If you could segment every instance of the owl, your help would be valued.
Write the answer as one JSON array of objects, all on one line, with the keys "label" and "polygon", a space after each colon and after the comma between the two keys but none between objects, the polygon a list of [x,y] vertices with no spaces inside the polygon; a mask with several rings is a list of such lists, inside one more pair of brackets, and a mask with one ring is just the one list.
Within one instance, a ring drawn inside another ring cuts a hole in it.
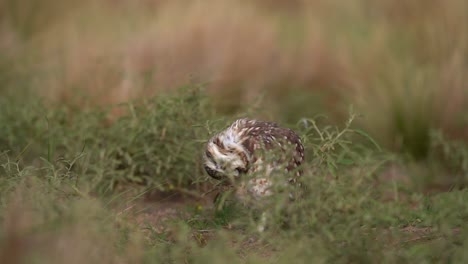
[{"label": "owl", "polygon": [[300,138],[293,130],[281,127],[273,122],[243,118],[235,121],[227,128],[208,140],[204,156],[204,167],[209,176],[215,179],[232,183],[236,189],[235,194],[241,201],[257,201],[273,195],[275,191],[274,185],[293,185],[298,184],[298,179],[302,173],[300,166],[304,160],[304,148]]}]

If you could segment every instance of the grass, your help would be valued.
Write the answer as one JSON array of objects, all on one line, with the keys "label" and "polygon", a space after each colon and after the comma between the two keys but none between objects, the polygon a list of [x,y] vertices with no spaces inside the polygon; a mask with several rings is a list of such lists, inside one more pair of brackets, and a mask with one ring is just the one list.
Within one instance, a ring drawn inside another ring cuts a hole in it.
[{"label": "grass", "polygon": [[[80,107],[121,103],[138,98],[146,98],[185,84],[191,80],[205,83],[218,111],[230,114],[243,109],[255,102],[260,94],[265,94],[263,105],[269,118],[278,117],[292,121],[324,111],[336,124],[346,122],[348,105],[353,104],[358,112],[366,114],[367,118],[358,121],[373,137],[392,150],[408,152],[423,159],[428,155],[430,141],[426,130],[436,127],[452,138],[466,139],[466,111],[468,100],[466,85],[467,68],[465,61],[468,51],[466,0],[451,0],[446,2],[418,0],[408,3],[398,4],[391,0],[367,1],[360,0],[345,5],[340,0],[295,2],[286,5],[280,1],[236,1],[224,0],[187,3],[183,1],[152,1],[141,3],[122,2],[116,5],[106,2],[83,1],[79,4],[50,0],[40,5],[23,0],[18,1],[2,0],[3,10],[0,47],[7,51],[0,55],[0,79],[13,81],[15,87],[34,82],[34,90],[50,100],[75,104]],[[206,14],[208,8],[215,11]]]},{"label": "grass", "polygon": [[[218,116],[201,86],[189,85],[176,92],[118,106],[128,110],[109,124],[105,110],[98,108],[81,111],[66,107],[49,109],[36,100],[20,111],[14,98],[3,99],[1,115],[2,133],[0,180],[1,198],[0,220],[3,227],[0,235],[2,263],[61,263],[66,260],[78,263],[214,263],[227,260],[231,263],[257,263],[318,262],[461,262],[466,261],[466,231],[463,227],[468,218],[467,193],[463,188],[452,188],[446,191],[426,192],[420,186],[430,186],[431,180],[410,169],[411,161],[384,149],[367,134],[353,125],[358,117],[351,112],[349,120],[342,126],[329,125],[320,117],[299,120],[294,127],[304,140],[308,156],[303,181],[306,192],[303,198],[285,208],[281,196],[271,202],[272,217],[265,233],[256,233],[256,213],[229,200],[216,210],[211,191],[214,184],[200,168],[202,142],[233,119]],[[434,134],[432,160],[447,164],[447,171],[458,177],[450,179],[451,184],[463,185],[467,178],[467,145],[447,142],[440,134]]]},{"label": "grass", "polygon": [[[82,1],[78,4],[65,1],[0,0],[0,49],[0,99],[0,263],[304,263],[399,263],[466,262],[468,199],[467,89],[468,21],[466,0],[435,1],[416,0],[406,3],[389,0],[344,2],[339,0],[319,1],[179,1]],[[271,215],[266,232],[257,233],[258,210],[243,207],[206,175],[201,165],[204,141],[240,116],[274,120],[297,131],[303,140],[306,150],[303,198],[289,205],[281,194],[267,202]]]},{"label": "grass", "polygon": [[[15,112],[15,103],[8,103],[8,98],[4,98],[2,122],[6,126],[2,130],[2,138],[6,141],[1,149],[13,151],[15,160],[21,163],[38,161],[40,157],[50,165],[50,170],[56,170],[59,165],[73,174],[93,174],[93,179],[83,179],[84,182],[91,181],[95,190],[101,192],[114,189],[119,182],[133,182],[162,190],[187,186],[196,179],[200,178],[199,157],[202,142],[207,135],[204,127],[199,126],[211,119],[206,100],[199,97],[200,93],[194,88],[190,88],[183,96],[167,95],[117,106],[116,109],[124,109],[127,114],[114,121],[108,121],[108,109],[79,112],[64,108],[51,111],[46,108],[43,103],[37,102],[29,108],[36,109],[37,113],[31,112],[19,117],[20,112]],[[79,184],[81,179],[75,180]]]}]

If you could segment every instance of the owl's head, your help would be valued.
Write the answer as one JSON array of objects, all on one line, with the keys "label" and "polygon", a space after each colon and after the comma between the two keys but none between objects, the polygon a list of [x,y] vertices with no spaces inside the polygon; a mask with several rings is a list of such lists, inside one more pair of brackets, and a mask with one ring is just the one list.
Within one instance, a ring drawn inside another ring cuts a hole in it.
[{"label": "owl's head", "polygon": [[206,171],[211,177],[219,180],[230,179],[234,179],[247,172],[249,163],[249,154],[239,141],[235,140],[231,137],[224,135],[217,135],[207,142],[204,158],[204,167]]}]

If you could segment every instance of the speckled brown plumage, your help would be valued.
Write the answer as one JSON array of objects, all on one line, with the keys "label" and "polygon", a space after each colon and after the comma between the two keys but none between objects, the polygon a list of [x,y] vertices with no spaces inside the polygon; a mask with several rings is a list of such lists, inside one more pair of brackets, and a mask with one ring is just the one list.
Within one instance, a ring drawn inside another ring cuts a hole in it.
[{"label": "speckled brown plumage", "polygon": [[[235,180],[241,178],[244,180],[239,186],[238,194],[242,196],[246,194],[258,198],[271,195],[270,188],[273,184],[272,174],[283,174],[285,182],[296,183],[297,179],[302,173],[300,166],[304,160],[304,148],[300,138],[292,129],[280,127],[277,123],[244,118],[235,121],[231,126],[212,137],[208,142],[205,153],[205,168],[208,174],[217,180],[228,179]],[[294,170],[294,174],[290,173]]]}]

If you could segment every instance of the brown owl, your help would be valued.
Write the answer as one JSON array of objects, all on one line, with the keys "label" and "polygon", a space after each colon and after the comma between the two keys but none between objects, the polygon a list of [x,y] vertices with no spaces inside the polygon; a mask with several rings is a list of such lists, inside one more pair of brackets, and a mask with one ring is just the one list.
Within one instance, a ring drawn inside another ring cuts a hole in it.
[{"label": "brown owl", "polygon": [[278,183],[287,185],[296,183],[297,179],[302,173],[300,166],[304,159],[304,148],[300,138],[293,130],[281,127],[277,123],[243,118],[237,120],[226,129],[212,137],[207,143],[204,158],[204,168],[211,177],[218,180],[225,180],[229,182],[237,182],[236,196],[242,200],[253,198],[254,201],[274,194],[273,186]]}]

